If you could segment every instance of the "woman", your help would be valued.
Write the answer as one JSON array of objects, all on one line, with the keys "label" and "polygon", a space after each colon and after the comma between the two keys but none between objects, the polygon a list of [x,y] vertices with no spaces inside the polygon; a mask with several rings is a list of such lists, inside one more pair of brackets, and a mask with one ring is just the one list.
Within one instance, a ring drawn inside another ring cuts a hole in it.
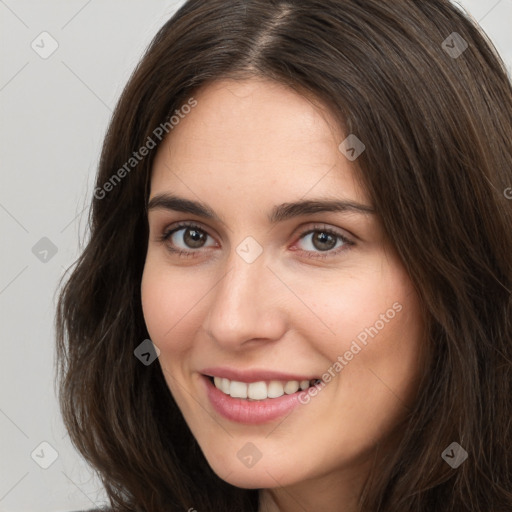
[{"label": "woman", "polygon": [[507,191],[512,183],[512,89],[503,63],[483,32],[447,1],[274,0],[270,1],[196,0],[187,2],[158,32],[121,96],[105,140],[92,206],[90,240],[60,295],[57,316],[60,397],[64,420],[76,447],[101,476],[114,511],[359,511],[511,511],[512,373],[511,299],[512,207]]}]

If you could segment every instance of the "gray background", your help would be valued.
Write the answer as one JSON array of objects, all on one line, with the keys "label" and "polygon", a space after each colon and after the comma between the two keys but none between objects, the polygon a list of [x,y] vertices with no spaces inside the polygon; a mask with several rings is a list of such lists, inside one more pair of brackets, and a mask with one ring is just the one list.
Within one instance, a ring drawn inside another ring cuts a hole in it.
[{"label": "gray background", "polygon": [[[54,336],[53,323],[58,280],[78,255],[86,233],[87,207],[92,197],[94,178],[103,137],[113,108],[130,74],[145,48],[160,27],[183,2],[177,1],[94,0],[34,1],[0,0],[1,67],[0,72],[0,128],[1,154],[0,225],[2,240],[0,275],[1,346],[0,375],[0,512],[62,512],[91,508],[107,502],[99,481],[71,445],[62,423],[53,387],[54,367]],[[460,2],[489,34],[512,73],[512,0],[465,0]],[[58,49],[46,59],[40,56],[51,49],[52,39],[39,35],[46,30],[57,43]],[[40,467],[52,463],[53,450],[59,455],[47,469]]]}]

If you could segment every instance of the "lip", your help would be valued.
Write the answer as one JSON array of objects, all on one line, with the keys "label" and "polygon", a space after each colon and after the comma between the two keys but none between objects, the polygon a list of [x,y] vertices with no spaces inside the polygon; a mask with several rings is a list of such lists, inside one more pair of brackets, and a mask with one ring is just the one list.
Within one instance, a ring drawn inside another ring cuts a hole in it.
[{"label": "lip", "polygon": [[299,394],[306,392],[300,390],[295,393],[275,398],[256,401],[250,401],[238,398],[233,398],[219,390],[215,386],[207,375],[201,375],[201,379],[204,383],[207,395],[215,411],[227,419],[234,422],[250,425],[255,425],[270,422],[288,414],[296,407],[300,405]]},{"label": "lip", "polygon": [[219,377],[245,383],[274,380],[279,381],[301,381],[306,380],[310,381],[314,379],[318,379],[321,377],[315,376],[308,376],[296,374],[290,374],[264,369],[245,370],[245,371],[227,367],[208,367],[199,372],[203,374],[212,377]]}]

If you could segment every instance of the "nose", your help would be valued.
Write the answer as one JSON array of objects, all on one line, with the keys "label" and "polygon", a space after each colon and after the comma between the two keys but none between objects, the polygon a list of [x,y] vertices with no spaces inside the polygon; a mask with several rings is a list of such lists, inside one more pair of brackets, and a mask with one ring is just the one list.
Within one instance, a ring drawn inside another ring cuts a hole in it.
[{"label": "nose", "polygon": [[203,327],[212,340],[224,348],[231,350],[242,350],[282,338],[287,328],[288,314],[286,308],[290,301],[290,293],[271,269],[273,266],[266,256],[265,250],[255,261],[248,264],[234,249],[224,267],[225,271],[210,294],[210,306]]}]

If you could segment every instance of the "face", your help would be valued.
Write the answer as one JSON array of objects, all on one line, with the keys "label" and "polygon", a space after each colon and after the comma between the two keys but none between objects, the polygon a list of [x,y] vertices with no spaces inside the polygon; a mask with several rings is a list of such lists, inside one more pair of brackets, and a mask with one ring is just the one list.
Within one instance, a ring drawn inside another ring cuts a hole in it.
[{"label": "face", "polygon": [[357,183],[355,165],[337,148],[346,137],[325,110],[282,85],[253,79],[240,82],[219,80],[193,95],[197,103],[179,122],[159,148],[153,167],[148,215],[150,234],[141,290],[144,318],[152,341],[160,350],[159,360],[168,387],[213,470],[232,485],[247,488],[285,487],[351,473],[366,463],[376,442],[385,438],[404,415],[417,391],[422,328],[418,297],[365,192]]}]

